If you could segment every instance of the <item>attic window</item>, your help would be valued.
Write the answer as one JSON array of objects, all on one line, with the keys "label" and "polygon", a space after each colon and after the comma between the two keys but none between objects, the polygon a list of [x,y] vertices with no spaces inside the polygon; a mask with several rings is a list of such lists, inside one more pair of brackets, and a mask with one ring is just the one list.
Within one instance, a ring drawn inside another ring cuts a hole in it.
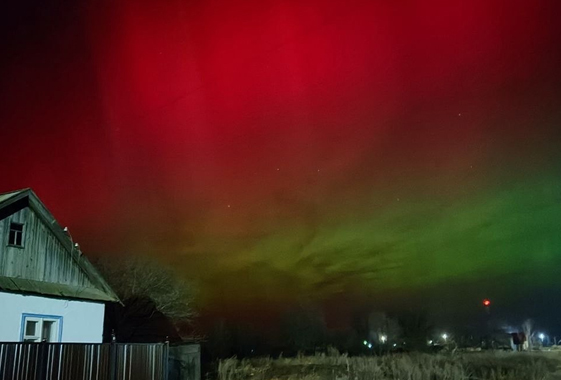
[{"label": "attic window", "polygon": [[8,241],[8,245],[19,247],[23,247],[23,227],[24,225],[20,223],[12,223],[14,222],[10,223],[10,227]]}]

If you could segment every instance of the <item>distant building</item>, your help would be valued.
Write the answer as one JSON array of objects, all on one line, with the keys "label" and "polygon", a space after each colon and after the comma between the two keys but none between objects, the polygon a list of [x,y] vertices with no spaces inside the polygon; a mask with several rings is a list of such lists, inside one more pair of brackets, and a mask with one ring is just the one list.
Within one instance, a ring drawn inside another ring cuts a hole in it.
[{"label": "distant building", "polygon": [[102,341],[105,306],[106,302],[119,302],[118,298],[106,282],[73,242],[70,236],[57,222],[31,189],[26,189],[8,193],[0,194],[0,341],[9,342],[19,341],[32,342],[64,342],[97,343]]}]

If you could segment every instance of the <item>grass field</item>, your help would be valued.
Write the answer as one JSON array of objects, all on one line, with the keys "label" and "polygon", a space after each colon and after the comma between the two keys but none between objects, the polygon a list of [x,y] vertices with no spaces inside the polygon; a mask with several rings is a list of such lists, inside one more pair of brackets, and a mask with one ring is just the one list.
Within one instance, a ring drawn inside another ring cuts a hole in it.
[{"label": "grass field", "polygon": [[337,380],[484,380],[537,380],[554,379],[553,374],[561,363],[557,354],[543,353],[487,352],[483,353],[442,354],[435,355],[427,354],[405,354],[374,357],[348,357],[344,355],[323,355],[273,359],[269,358],[240,360],[234,358],[223,360],[219,363],[218,374],[219,380]]}]

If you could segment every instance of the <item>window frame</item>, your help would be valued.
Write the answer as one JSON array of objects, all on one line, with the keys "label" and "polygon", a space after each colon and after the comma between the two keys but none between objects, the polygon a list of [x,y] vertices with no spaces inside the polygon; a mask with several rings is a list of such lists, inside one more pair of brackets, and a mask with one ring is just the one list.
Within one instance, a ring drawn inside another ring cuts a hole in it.
[{"label": "window frame", "polygon": [[[24,240],[25,232],[25,223],[16,222],[14,221],[10,221],[9,224],[7,238],[7,246],[11,247],[20,248],[24,248],[24,244],[25,238]],[[11,226],[16,225],[21,226],[21,231],[13,230]],[[12,231],[14,231],[15,235],[15,242],[12,243],[10,240],[11,240]],[[21,243],[22,244],[17,244],[17,238],[18,234],[20,235]]]},{"label": "window frame", "polygon": [[[47,340],[48,343],[58,343],[62,342],[63,316],[26,313],[22,313],[20,333],[20,342],[37,343],[41,343],[43,340],[43,322],[52,322],[55,328],[55,332],[51,331],[51,336],[52,340]],[[35,335],[26,335],[26,327],[27,321],[37,322]],[[34,339],[34,341],[29,342],[29,339]]]}]

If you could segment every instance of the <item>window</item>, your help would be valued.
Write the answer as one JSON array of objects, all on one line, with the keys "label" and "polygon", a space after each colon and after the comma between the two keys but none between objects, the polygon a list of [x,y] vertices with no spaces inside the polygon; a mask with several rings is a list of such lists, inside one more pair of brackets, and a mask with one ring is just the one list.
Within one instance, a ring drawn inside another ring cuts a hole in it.
[{"label": "window", "polygon": [[58,316],[49,316],[29,314],[24,314],[22,317],[22,332],[21,340],[25,342],[60,342],[62,327],[62,317]]},{"label": "window", "polygon": [[9,232],[8,245],[20,247],[23,247],[23,227],[24,225],[20,223],[10,223],[10,228]]}]

